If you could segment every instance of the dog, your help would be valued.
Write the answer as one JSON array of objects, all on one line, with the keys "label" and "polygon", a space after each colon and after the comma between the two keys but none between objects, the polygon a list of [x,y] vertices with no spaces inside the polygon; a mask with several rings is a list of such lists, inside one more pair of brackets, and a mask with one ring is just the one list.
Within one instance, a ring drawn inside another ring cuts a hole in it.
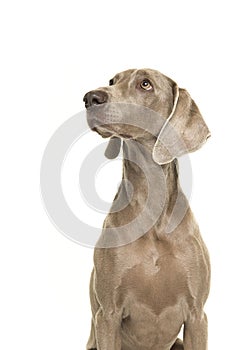
[{"label": "dog", "polygon": [[[161,73],[151,69],[131,69],[118,74],[109,82],[109,86],[90,91],[84,97],[88,123],[91,129],[105,138],[110,138],[105,154],[110,159],[118,156],[122,143],[123,155],[123,177],[109,213],[105,219],[101,236],[94,249],[94,268],[91,276],[90,295],[92,314],[91,331],[86,350],[180,350],[207,350],[207,318],[203,308],[210,290],[210,266],[209,255],[187,200],[180,187],[178,176],[178,164],[177,157],[199,149],[211,134],[197,106],[185,89],[181,89],[174,81]],[[177,338],[183,325],[183,341]]]}]

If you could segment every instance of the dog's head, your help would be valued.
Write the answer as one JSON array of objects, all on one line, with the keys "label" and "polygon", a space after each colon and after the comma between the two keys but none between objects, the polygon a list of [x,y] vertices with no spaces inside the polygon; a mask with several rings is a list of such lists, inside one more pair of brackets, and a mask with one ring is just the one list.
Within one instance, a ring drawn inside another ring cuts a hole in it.
[{"label": "dog's head", "polygon": [[157,71],[149,69],[135,70],[137,69],[131,69],[118,74],[110,80],[109,86],[96,89],[89,92],[84,96],[84,100],[87,111],[87,117],[88,123],[91,129],[98,132],[103,137],[111,137],[106,153],[107,157],[112,158],[118,156],[120,145],[120,138],[127,139],[134,139],[152,148],[152,158],[159,164],[164,164],[185,153],[194,151],[201,147],[210,135],[210,133],[203,119],[197,106],[186,90],[180,89],[174,81]]}]

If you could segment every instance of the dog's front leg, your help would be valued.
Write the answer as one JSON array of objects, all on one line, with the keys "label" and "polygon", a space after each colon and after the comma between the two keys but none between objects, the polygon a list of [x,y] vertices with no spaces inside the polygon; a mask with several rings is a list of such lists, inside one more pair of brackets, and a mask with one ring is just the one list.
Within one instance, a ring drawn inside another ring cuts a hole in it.
[{"label": "dog's front leg", "polygon": [[120,333],[121,323],[121,319],[122,318],[117,315],[103,312],[104,311],[100,308],[97,313],[95,319],[96,338],[97,346],[97,350],[121,350],[121,340]]},{"label": "dog's front leg", "polygon": [[206,314],[203,312],[198,316],[191,317],[185,322],[184,327],[184,350],[207,350],[207,328],[208,324]]}]

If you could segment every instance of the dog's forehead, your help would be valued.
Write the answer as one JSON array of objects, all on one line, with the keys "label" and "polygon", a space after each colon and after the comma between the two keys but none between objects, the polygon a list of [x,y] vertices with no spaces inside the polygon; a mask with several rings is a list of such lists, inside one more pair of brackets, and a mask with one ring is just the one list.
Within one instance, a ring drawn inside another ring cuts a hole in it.
[{"label": "dog's forehead", "polygon": [[130,69],[123,71],[116,74],[114,77],[115,80],[130,79],[133,74],[134,73],[138,70],[136,69]]},{"label": "dog's forehead", "polygon": [[133,81],[133,80],[138,78],[139,77],[146,78],[150,78],[154,80],[163,79],[163,74],[156,70],[151,69],[147,68],[143,68],[145,69],[132,69],[126,70],[122,72],[116,74],[114,78],[116,80],[124,80]]}]

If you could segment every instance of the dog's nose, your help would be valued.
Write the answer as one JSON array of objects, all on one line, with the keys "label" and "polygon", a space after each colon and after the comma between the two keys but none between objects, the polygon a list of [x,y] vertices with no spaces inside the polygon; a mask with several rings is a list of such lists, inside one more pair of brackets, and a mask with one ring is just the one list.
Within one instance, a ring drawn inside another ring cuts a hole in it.
[{"label": "dog's nose", "polygon": [[85,106],[86,108],[90,107],[94,105],[97,105],[102,104],[107,102],[108,98],[108,94],[104,91],[98,90],[93,90],[95,91],[91,91],[87,93],[86,93],[83,99],[84,103],[85,101]]}]

